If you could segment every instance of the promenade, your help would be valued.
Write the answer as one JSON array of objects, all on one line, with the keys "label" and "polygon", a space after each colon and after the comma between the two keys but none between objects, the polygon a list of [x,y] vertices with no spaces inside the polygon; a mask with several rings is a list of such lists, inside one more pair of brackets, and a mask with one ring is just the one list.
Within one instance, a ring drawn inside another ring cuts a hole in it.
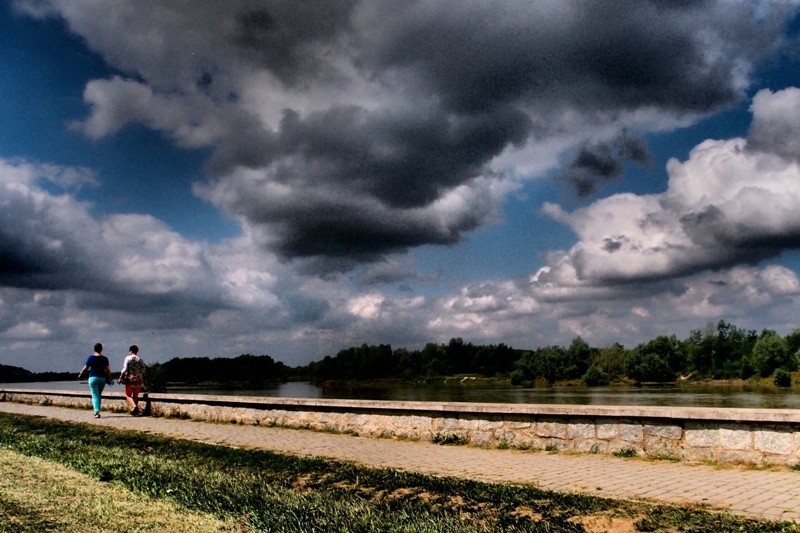
[{"label": "promenade", "polygon": [[57,407],[0,402],[0,411],[131,430],[228,446],[267,450],[304,456],[315,456],[355,462],[369,467],[390,468],[435,475],[465,478],[495,483],[531,484],[543,489],[580,493],[613,498],[696,505],[746,516],[800,522],[800,472],[783,467],[762,470],[727,466],[719,468],[707,465],[620,458],[596,454],[573,454],[491,449],[462,446],[442,446],[428,442],[391,440],[281,428],[199,422],[188,420],[148,417],[135,418],[126,414],[105,412],[100,420],[93,418],[91,411]]}]

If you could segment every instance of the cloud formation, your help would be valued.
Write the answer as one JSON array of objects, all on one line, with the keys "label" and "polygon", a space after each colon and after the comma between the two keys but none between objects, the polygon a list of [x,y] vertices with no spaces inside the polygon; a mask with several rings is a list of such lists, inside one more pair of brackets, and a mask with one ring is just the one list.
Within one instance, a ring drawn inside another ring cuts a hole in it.
[{"label": "cloud formation", "polygon": [[[593,285],[600,285],[672,278],[708,269],[716,269],[743,263],[755,264],[764,259],[775,257],[785,250],[797,248],[800,241],[800,221],[796,214],[800,208],[800,174],[799,155],[791,141],[768,142],[771,138],[787,132],[787,125],[800,123],[800,91],[792,88],[774,93],[766,89],[753,97],[751,139],[707,140],[693,149],[687,161],[670,160],[667,165],[669,180],[665,193],[646,196],[619,194],[598,201],[584,208],[568,213],[552,203],[543,207],[546,213],[569,226],[577,234],[579,242],[555,261],[553,268],[570,274],[577,282]],[[777,115],[772,111],[780,104],[782,112]]]},{"label": "cloud formation", "polygon": [[83,95],[88,114],[74,119],[71,129],[95,141],[120,134],[132,123],[156,131],[180,147],[208,149],[210,156],[193,192],[239,222],[240,236],[212,244],[184,237],[153,216],[134,213],[100,214],[82,192],[103,179],[87,169],[0,158],[0,334],[5,360],[13,363],[57,345],[62,354],[84,349],[100,334],[108,344],[159,346],[155,359],[181,355],[235,355],[259,348],[298,364],[347,346],[370,342],[415,345],[462,335],[474,342],[502,342],[521,347],[564,342],[579,334],[593,343],[645,340],[666,330],[680,332],[720,317],[754,326],[785,327],[800,308],[800,281],[794,271],[769,261],[799,243],[800,90],[760,91],[752,100],[753,119],[747,138],[703,141],[684,161],[670,160],[666,191],[651,195],[617,194],[569,212],[552,202],[541,210],[574,231],[577,241],[569,250],[553,250],[525,276],[413,291],[409,285],[437,285],[442,272],[422,273],[404,253],[427,245],[452,245],[498,217],[507,195],[563,164],[559,175],[585,199],[622,173],[625,163],[646,164],[650,156],[643,135],[685,125],[739,102],[749,89],[752,70],[782,45],[784,24],[798,9],[792,2],[504,2],[499,4],[395,1],[304,3],[289,1],[172,2],[161,0],[123,0],[113,3],[65,0],[16,1],[16,10],[36,18],[58,17],[114,70],[107,78],[88,80]]},{"label": "cloud formation", "polygon": [[452,244],[494,217],[511,185],[489,186],[490,180],[507,180],[504,158],[515,152],[536,151],[538,145],[590,141],[564,175],[584,195],[595,189],[596,177],[612,178],[620,171],[605,146],[626,127],[657,129],[714,111],[742,97],[752,65],[779,44],[784,22],[794,7],[785,2],[740,3],[594,2],[463,4],[456,9],[448,2],[347,1],[323,5],[276,1],[185,4],[152,0],[117,2],[113,10],[97,2],[17,1],[17,8],[34,16],[59,16],[113,67],[125,75],[88,82],[84,96],[91,114],[76,125],[93,138],[111,135],[130,123],[145,124],[184,146],[213,147],[207,182],[196,187],[197,193],[263,235],[262,243],[286,258],[317,258],[317,265],[370,263],[424,244]]},{"label": "cloud formation", "polygon": [[[16,363],[47,346],[57,354],[82,352],[92,335],[101,336],[110,343],[130,343],[130,337],[145,338],[173,355],[193,348],[204,354],[212,342],[214,352],[235,354],[236,347],[284,330],[323,324],[336,318],[328,316],[334,291],[327,288],[328,296],[314,283],[306,286],[271,255],[260,252],[247,234],[215,245],[183,238],[153,216],[134,214],[96,215],[92,204],[77,200],[81,187],[95,185],[96,177],[85,169],[0,160],[0,236],[0,260],[2,280],[0,287],[0,339],[4,344],[3,356]],[[46,357],[41,361],[27,361],[24,366],[36,369],[52,369],[53,361]]]},{"label": "cloud formation", "polygon": [[582,146],[577,153],[565,166],[560,175],[556,179],[569,183],[575,190],[579,197],[584,198],[594,193],[603,182],[619,178],[623,172],[623,162],[630,161],[642,165],[650,162],[650,155],[645,140],[623,134],[612,142],[603,142],[590,146]]}]

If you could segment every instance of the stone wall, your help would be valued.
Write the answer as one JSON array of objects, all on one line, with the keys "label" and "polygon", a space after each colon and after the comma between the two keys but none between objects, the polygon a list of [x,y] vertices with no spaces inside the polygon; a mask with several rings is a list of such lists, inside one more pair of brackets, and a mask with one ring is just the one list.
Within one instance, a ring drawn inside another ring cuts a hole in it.
[{"label": "stone wall", "polygon": [[[771,464],[800,465],[800,410],[616,406],[595,406],[371,401],[158,394],[150,394],[147,400],[150,415],[220,422],[307,429],[374,437],[410,439],[488,447],[631,455],[684,460],[697,460],[758,465]],[[91,409],[89,394],[84,392],[0,389],[0,400]],[[125,412],[127,408],[120,392],[104,394],[104,409]]]}]

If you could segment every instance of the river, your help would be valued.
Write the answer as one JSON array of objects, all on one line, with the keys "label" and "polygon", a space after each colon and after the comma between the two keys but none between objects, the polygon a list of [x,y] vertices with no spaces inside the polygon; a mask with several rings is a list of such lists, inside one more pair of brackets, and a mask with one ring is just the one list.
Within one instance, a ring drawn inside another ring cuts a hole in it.
[{"label": "river", "polygon": [[[425,386],[420,385],[328,391],[309,383],[289,382],[270,388],[254,390],[228,390],[191,387],[171,388],[168,392],[179,393],[306,398],[347,398],[404,401],[471,402],[550,404],[671,406],[700,407],[800,409],[800,395],[789,390],[762,392],[743,391],[741,387],[711,386],[615,386],[584,388],[571,387],[525,388],[506,386],[476,386],[455,384],[449,385]],[[0,389],[21,389],[88,390],[85,381],[50,382],[0,384]],[[120,385],[112,385],[107,390],[121,390]]]}]

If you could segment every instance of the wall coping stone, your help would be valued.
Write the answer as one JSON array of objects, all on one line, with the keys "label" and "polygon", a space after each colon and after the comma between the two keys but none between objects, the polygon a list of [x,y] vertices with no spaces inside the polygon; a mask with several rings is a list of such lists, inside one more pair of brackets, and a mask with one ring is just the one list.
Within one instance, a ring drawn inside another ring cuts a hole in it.
[{"label": "wall coping stone", "polygon": [[[154,403],[183,405],[198,404],[267,410],[273,409],[294,410],[316,410],[340,412],[404,413],[409,415],[434,414],[461,417],[488,415],[587,418],[630,418],[660,420],[708,421],[742,423],[800,424],[800,409],[726,408],[704,407],[609,405],[533,404],[397,401],[374,400],[264,397],[182,394],[146,393],[150,402]],[[82,398],[90,398],[90,392],[38,389],[8,389],[0,389],[0,399],[5,394]],[[105,390],[104,399],[123,399],[123,393]]]}]

